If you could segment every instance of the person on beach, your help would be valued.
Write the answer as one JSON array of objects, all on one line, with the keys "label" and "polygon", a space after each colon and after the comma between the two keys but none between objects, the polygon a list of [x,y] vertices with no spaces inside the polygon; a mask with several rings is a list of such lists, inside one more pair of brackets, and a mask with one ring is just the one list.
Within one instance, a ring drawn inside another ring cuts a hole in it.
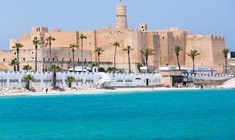
[{"label": "person on beach", "polygon": [[48,91],[48,88],[46,88],[46,95]]}]

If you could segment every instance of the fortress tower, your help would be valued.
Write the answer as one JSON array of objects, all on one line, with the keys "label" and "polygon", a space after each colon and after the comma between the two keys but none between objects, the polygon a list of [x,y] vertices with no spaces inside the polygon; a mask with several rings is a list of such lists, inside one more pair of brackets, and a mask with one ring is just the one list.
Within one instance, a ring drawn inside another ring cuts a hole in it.
[{"label": "fortress tower", "polygon": [[116,9],[116,28],[122,29],[126,29],[128,28],[127,21],[126,9],[126,5],[122,4],[117,4]]}]

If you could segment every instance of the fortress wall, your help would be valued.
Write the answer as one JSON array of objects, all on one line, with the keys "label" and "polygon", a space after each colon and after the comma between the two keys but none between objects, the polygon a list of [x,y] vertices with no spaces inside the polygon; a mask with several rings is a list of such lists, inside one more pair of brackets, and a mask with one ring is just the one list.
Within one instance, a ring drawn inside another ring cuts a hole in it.
[{"label": "fortress wall", "polygon": [[160,39],[160,43],[161,57],[161,65],[165,65],[169,63],[169,55],[168,57],[169,51],[170,51],[168,45],[169,47],[168,36],[168,32],[159,32]]},{"label": "fortress wall", "polygon": [[185,58],[185,65],[188,67],[192,68],[192,59],[187,54],[192,48],[192,50],[195,49],[201,54],[198,56],[196,56],[195,61],[195,68],[200,67],[204,67],[217,69],[219,73],[220,71],[221,73],[222,68],[223,56],[222,51],[224,47],[225,49],[225,42],[223,37],[221,36],[207,35],[203,36],[205,35],[193,34],[195,35],[187,35]]},{"label": "fortress wall", "polygon": [[[127,31],[127,37],[125,43],[125,45],[122,50],[127,47],[127,45],[131,46],[132,49],[134,49],[130,51],[130,59],[131,67],[131,71],[133,71],[136,67],[135,63],[138,62],[138,56],[140,55],[138,51],[139,46],[138,42],[139,43],[137,39],[137,34],[139,34],[135,31]],[[127,51],[124,52],[123,50],[123,63],[120,67],[124,68],[127,72],[128,70],[128,56]]]},{"label": "fortress wall", "polygon": [[29,34],[23,34],[21,39],[12,39],[11,38],[9,47],[10,51],[12,48],[10,47],[16,44],[14,43],[20,42],[18,43],[22,43],[24,47],[22,48],[27,49],[34,49],[35,47],[32,42],[35,39],[33,38],[37,38],[42,44],[41,43],[38,47],[42,48],[46,47],[45,42],[45,33],[49,32],[47,27],[33,27],[31,33]]},{"label": "fortress wall", "polygon": [[223,36],[211,36],[212,38],[212,45],[213,57],[212,55],[213,59],[213,64],[216,65],[221,65],[221,68],[222,66],[225,62],[224,61],[224,56],[222,52],[223,49],[226,48],[225,40],[224,40]]},{"label": "fortress wall", "polygon": [[[58,49],[52,48],[52,63],[54,63],[58,64],[64,68],[64,69],[68,69],[69,66],[72,66],[72,51],[68,48],[62,48]],[[24,65],[31,65],[34,71],[35,63],[35,50],[33,49],[20,49],[20,70],[22,70]],[[48,47],[47,49],[43,48],[45,49],[38,49],[37,53],[38,61],[38,71],[41,71],[43,66],[43,64],[47,67],[48,67],[49,59],[49,51]],[[0,51],[0,63],[4,62],[9,70],[13,70],[13,67],[8,65],[12,59],[16,58],[16,52],[15,50],[12,50],[8,51]],[[75,50],[75,62],[76,66],[80,66],[81,64],[81,51],[79,50]],[[86,57],[86,62],[91,62],[92,60],[92,52],[88,50],[85,50],[84,53],[85,59]]]},{"label": "fortress wall", "polygon": [[[112,47],[113,41],[113,36],[109,36],[112,35],[113,31],[114,30],[105,29],[103,30],[96,30],[96,47],[99,46],[97,47],[102,47],[104,50],[100,56],[100,61],[103,62],[107,61],[112,62],[113,62],[113,56],[112,58],[113,53],[113,49],[109,49],[114,47]],[[94,61],[98,61],[97,57],[97,53],[93,53],[95,58],[93,58]],[[102,64],[101,65],[103,68]]]},{"label": "fortress wall", "polygon": [[[197,56],[196,55],[195,62],[195,68],[200,67],[206,67],[211,66],[213,65],[212,44],[212,40],[210,36],[196,35],[189,35],[187,36],[186,47],[187,48],[186,52],[190,52],[190,50],[196,50],[201,54]],[[190,57],[186,55],[186,65],[191,66],[193,65],[191,57]]]},{"label": "fortress wall", "polygon": [[177,30],[175,29],[162,30],[158,32],[160,40],[160,44],[161,58],[161,65],[165,65],[164,66],[167,64],[172,65],[177,65],[177,61],[175,52],[173,51],[176,45],[180,46],[183,50],[180,52],[179,56],[179,60],[181,65],[184,65],[185,63],[186,42],[185,37],[188,33],[189,32],[180,30],[177,27]]},{"label": "fortress wall", "polygon": [[136,63],[145,63],[142,56],[140,52],[140,50],[144,49],[146,45],[146,33],[142,32],[141,32],[138,30],[126,30],[126,38],[123,39],[125,39],[123,48],[120,50],[122,54],[122,63],[118,64],[118,65],[120,68],[124,68],[127,72],[129,67],[128,64],[128,55],[126,51],[124,51],[122,50],[128,46],[126,45],[130,45],[133,50],[130,51],[131,70],[131,71],[136,72],[138,71]]},{"label": "fortress wall", "polygon": [[88,39],[83,39],[83,49],[86,50],[90,50],[94,51],[96,46],[96,40],[95,36],[96,38],[95,30],[90,30],[92,31],[82,31],[78,32],[78,37],[79,39],[78,43],[79,41],[79,48],[81,51],[81,42],[80,35],[82,34],[86,36],[87,38]]},{"label": "fortress wall", "polygon": [[31,39],[29,41],[31,44],[30,48],[32,49],[36,48],[35,47],[32,42],[36,37],[37,39],[41,41],[40,42],[41,44],[37,47],[40,48],[45,48],[46,46],[46,40],[45,33],[43,32],[32,32],[31,35]]},{"label": "fortress wall", "polygon": [[[120,30],[118,30],[116,36],[115,34],[112,42],[118,41],[120,43],[120,47],[118,49],[117,47],[116,62],[117,66],[115,67],[119,68],[123,68],[124,67],[123,63],[127,60],[124,58],[124,54],[125,54],[127,53],[122,50],[127,47],[128,44],[127,43],[128,38],[127,33],[128,30],[124,29]],[[113,50],[110,52],[113,52],[112,54],[114,54],[114,50],[115,47],[113,46],[112,45],[110,49]]]},{"label": "fortress wall", "polygon": [[[113,62],[114,58],[113,55],[114,57],[114,49],[113,42],[118,41],[117,37],[116,39],[117,31],[112,29],[109,29],[105,30],[97,30],[96,33],[96,40],[97,46],[101,47],[105,50],[104,51],[100,56],[100,61],[105,62]],[[93,60],[96,60],[97,62],[97,57]],[[117,48],[117,52],[119,49],[121,48]],[[117,57],[119,56],[117,53]],[[93,54],[95,54],[94,52]],[[96,54],[95,56],[97,56]],[[116,62],[117,64],[117,61]]]},{"label": "fortress wall", "polygon": [[[127,34],[126,29],[105,29],[103,30],[96,30],[96,44],[104,49],[104,52],[101,54],[100,59],[101,61],[105,62],[109,62],[113,63],[114,59],[114,52],[115,48],[113,45],[114,42],[119,42],[120,46],[121,47],[117,47],[116,58],[116,63],[118,68],[118,65],[123,63],[124,61],[123,55],[124,55],[123,49],[127,46],[126,40],[127,38]],[[95,55],[94,52],[93,54]],[[110,66],[112,66],[111,64]]]},{"label": "fortress wall", "polygon": [[15,50],[11,47],[15,45],[15,43],[22,41],[19,39],[10,39],[9,44],[9,50]]},{"label": "fortress wall", "polygon": [[[21,71],[23,67],[23,66],[28,64],[29,63],[33,62],[35,54],[34,53],[34,49],[20,49],[19,55],[20,67]],[[8,50],[6,51],[0,51],[0,62],[3,62],[7,65],[5,65],[9,70],[13,70],[13,67],[9,65],[12,59],[14,59],[18,56],[17,55],[15,50]]]},{"label": "fortress wall", "polygon": [[24,34],[22,37],[22,38],[20,42],[21,43],[22,43],[24,47],[22,48],[28,49],[26,48],[30,49],[34,48],[31,37],[31,34]]},{"label": "fortress wall", "polygon": [[[51,32],[49,33],[45,33],[45,38],[48,38],[46,37],[51,36],[55,38],[55,41],[52,41],[51,46],[51,48],[69,48],[70,44],[73,43],[77,43],[77,33],[75,32]],[[47,47],[49,47],[48,45]]]},{"label": "fortress wall", "polygon": [[[147,33],[145,32],[138,32],[137,35],[137,39],[140,46],[139,47],[138,46],[139,50],[137,50],[140,55],[139,56],[140,62],[137,63],[141,63],[145,65],[146,61],[145,63],[145,58],[143,56],[140,51],[146,48],[146,47],[150,47],[148,46]],[[150,57],[149,58],[148,63],[150,66],[151,64],[150,65],[151,62]]]},{"label": "fortress wall", "polygon": [[33,45],[31,38],[31,34],[24,34],[23,36],[22,34],[22,39],[12,39],[10,40],[9,49],[11,50],[15,50],[11,47],[16,45],[14,44],[16,43],[21,43],[23,46],[23,48],[28,49],[32,48],[33,47],[32,43]]},{"label": "fortress wall", "polygon": [[169,41],[169,60],[168,64],[171,65],[175,65],[177,66],[178,64],[176,55],[174,51],[175,47],[175,46],[179,46],[184,50],[180,51],[179,55],[179,59],[180,65],[185,65],[185,60],[186,46],[186,42],[185,37],[187,33],[183,31],[177,31],[179,30],[173,32],[169,32],[169,39],[168,37]]},{"label": "fortress wall", "polygon": [[7,65],[10,63],[11,59],[17,58],[16,57],[16,51],[14,50],[4,50],[0,51],[0,62],[4,62],[8,64]]},{"label": "fortress wall", "polygon": [[154,55],[150,56],[149,57],[148,65],[151,67],[152,67],[152,69],[156,70],[160,64],[159,65],[160,61],[160,45],[159,40],[160,42],[160,36],[156,33],[152,32],[148,32],[147,35],[147,46],[152,49],[154,50]]}]

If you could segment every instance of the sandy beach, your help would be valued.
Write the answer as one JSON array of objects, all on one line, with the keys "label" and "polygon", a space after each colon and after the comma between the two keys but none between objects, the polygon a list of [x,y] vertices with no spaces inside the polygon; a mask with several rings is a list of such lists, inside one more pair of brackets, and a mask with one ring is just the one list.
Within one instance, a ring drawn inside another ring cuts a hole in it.
[{"label": "sandy beach", "polygon": [[153,91],[170,90],[202,90],[199,88],[187,88],[175,88],[157,87],[153,87],[155,88],[149,87],[143,87],[141,88],[124,88],[106,89],[98,89],[94,88],[78,90],[76,89],[69,89],[69,88],[64,91],[60,91],[51,89],[48,89],[48,91],[46,94],[46,89],[43,91],[36,91],[36,92],[25,90],[27,89],[2,89],[0,92],[0,96],[24,96],[22,95],[31,96],[41,96],[46,95],[44,96],[51,95],[59,95],[76,94],[101,94],[110,93],[124,92],[141,91]]}]

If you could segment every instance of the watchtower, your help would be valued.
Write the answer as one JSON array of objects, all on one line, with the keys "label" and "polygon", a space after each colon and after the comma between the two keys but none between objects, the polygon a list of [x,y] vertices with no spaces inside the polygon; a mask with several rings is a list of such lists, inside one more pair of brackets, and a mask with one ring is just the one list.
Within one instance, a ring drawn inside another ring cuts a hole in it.
[{"label": "watchtower", "polygon": [[126,5],[122,4],[117,4],[116,9],[116,28],[122,29],[126,29],[128,28],[127,21],[126,9]]}]

